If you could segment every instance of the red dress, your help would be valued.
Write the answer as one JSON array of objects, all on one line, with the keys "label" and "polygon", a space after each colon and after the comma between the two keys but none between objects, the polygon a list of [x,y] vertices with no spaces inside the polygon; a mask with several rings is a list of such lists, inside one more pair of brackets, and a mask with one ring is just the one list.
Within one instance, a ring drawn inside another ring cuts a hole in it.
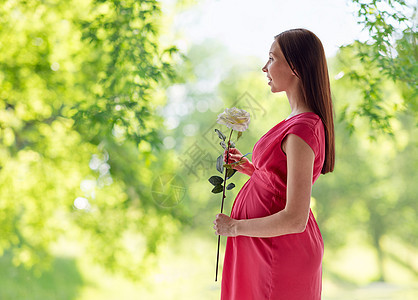
[{"label": "red dress", "polygon": [[[322,276],[322,260],[324,247],[321,233],[310,209],[307,226],[304,232],[295,234],[290,234],[269,238],[259,238],[242,236],[228,237],[226,247],[222,277],[221,300],[321,300]],[[311,112],[306,112],[292,117],[279,123],[267,132],[254,146],[252,156],[255,171],[239,192],[234,202],[230,216],[235,219],[248,219],[268,216],[284,209],[286,202],[287,163],[286,157],[281,148],[281,143],[287,134],[294,134],[300,137],[313,149],[315,156],[312,185],[321,173],[325,155],[325,140],[323,124],[319,116]]]}]

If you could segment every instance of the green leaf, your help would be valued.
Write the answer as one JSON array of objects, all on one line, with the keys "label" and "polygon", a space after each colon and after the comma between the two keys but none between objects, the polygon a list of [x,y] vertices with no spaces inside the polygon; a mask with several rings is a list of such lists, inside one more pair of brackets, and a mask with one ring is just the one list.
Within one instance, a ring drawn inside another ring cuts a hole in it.
[{"label": "green leaf", "polygon": [[215,193],[219,193],[223,191],[223,187],[220,183],[220,185],[216,185],[212,190],[211,192],[217,194]]},{"label": "green leaf", "polygon": [[229,185],[225,188],[228,190],[230,190],[234,188],[235,186],[235,184],[233,183],[229,183],[231,184],[227,184]]},{"label": "green leaf", "polygon": [[223,165],[223,155],[221,155],[217,158],[216,168],[222,175],[223,173],[224,168]]},{"label": "green leaf", "polygon": [[217,136],[224,141],[225,141],[226,137],[220,130],[216,129],[215,128],[215,132],[219,135]]},{"label": "green leaf", "polygon": [[242,132],[240,131],[238,131],[237,134],[237,142],[242,135]]},{"label": "green leaf", "polygon": [[234,142],[230,142],[230,148],[235,148],[235,143]]},{"label": "green leaf", "polygon": [[234,169],[227,169],[226,174],[226,179],[230,179],[236,172],[236,170]]},{"label": "green leaf", "polygon": [[223,179],[219,176],[211,176],[208,180],[211,184],[215,186],[218,185],[219,185],[223,183]]}]

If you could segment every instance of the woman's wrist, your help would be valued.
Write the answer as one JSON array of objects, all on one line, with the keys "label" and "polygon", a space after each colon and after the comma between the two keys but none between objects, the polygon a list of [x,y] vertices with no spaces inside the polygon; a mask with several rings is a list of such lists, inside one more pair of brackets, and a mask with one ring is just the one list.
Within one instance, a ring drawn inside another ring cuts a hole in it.
[{"label": "woman's wrist", "polygon": [[246,167],[246,172],[244,173],[251,177],[255,170],[255,168],[253,164],[249,161],[248,163],[248,167]]},{"label": "woman's wrist", "polygon": [[242,222],[246,220],[236,220],[236,218],[233,226],[233,228],[234,236],[238,236],[241,235],[241,229],[240,231],[242,223]]}]

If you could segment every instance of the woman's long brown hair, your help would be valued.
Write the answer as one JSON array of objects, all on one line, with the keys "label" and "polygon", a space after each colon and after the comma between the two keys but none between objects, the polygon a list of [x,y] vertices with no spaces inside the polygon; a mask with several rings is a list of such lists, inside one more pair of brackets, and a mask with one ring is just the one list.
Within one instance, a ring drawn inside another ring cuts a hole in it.
[{"label": "woman's long brown hair", "polygon": [[309,108],[321,118],[324,125],[325,133],[325,161],[321,173],[325,174],[333,171],[335,162],[335,143],[334,132],[333,109],[328,71],[325,53],[322,44],[318,37],[310,31],[305,29],[293,29],[278,34],[275,38],[287,62],[296,75],[300,79],[305,101]]}]

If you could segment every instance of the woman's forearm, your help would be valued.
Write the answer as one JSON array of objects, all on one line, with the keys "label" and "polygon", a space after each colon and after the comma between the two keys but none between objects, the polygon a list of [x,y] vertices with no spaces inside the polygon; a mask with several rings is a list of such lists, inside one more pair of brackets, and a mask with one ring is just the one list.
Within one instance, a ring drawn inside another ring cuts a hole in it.
[{"label": "woman's forearm", "polygon": [[235,227],[236,235],[246,236],[253,237],[273,237],[288,234],[295,233],[299,233],[304,231],[306,227],[308,216],[304,217],[298,216],[292,214],[285,210],[279,212],[272,215],[260,218],[248,219],[236,220]]}]

